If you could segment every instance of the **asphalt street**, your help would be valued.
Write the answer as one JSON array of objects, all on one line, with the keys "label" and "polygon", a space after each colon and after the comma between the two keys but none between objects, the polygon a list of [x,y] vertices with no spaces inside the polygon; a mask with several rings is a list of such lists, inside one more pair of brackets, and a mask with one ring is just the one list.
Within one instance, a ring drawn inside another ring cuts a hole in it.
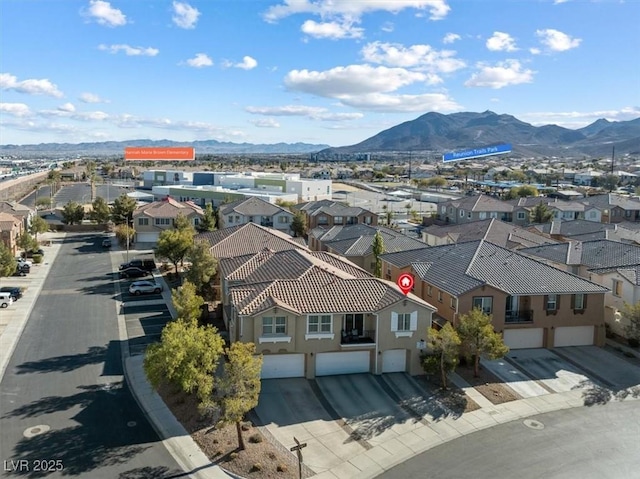
[{"label": "asphalt street", "polygon": [[183,477],[181,470],[149,424],[124,382],[115,303],[115,295],[109,253],[101,248],[101,235],[69,234],[64,242],[7,368],[1,384],[0,410],[2,477],[76,477],[129,479]]},{"label": "asphalt street", "polygon": [[638,441],[640,434],[640,409],[635,401],[627,402],[611,402],[603,406],[583,407],[552,412],[482,430],[451,441],[412,458],[380,475],[380,479],[510,479],[562,479],[628,479],[638,477],[640,469],[640,452]]}]

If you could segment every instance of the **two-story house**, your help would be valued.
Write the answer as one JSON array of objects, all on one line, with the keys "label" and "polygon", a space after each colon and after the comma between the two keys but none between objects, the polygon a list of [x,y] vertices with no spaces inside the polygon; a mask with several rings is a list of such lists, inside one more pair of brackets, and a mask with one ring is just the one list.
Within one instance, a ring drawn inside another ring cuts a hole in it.
[{"label": "two-story house", "polygon": [[10,214],[22,220],[23,221],[23,225],[26,231],[30,227],[32,218],[35,216],[36,212],[35,210],[29,207],[13,201],[0,201],[0,212]]},{"label": "two-story house", "polygon": [[204,216],[204,211],[198,206],[191,202],[180,202],[170,197],[167,197],[162,200],[154,202],[138,207],[133,213],[133,224],[136,234],[136,242],[141,243],[156,243],[162,231],[172,229],[176,218],[180,214],[187,218],[194,227],[197,227]]},{"label": "two-story house", "polygon": [[221,261],[222,286],[227,304],[225,308],[231,341],[250,341],[256,344],[258,352],[263,354],[262,378],[303,377],[311,378],[333,374],[405,372],[416,375],[421,373],[420,356],[425,346],[426,334],[431,325],[434,307],[412,294],[405,296],[395,284],[371,277],[366,272],[335,256],[324,253],[311,253],[297,250],[276,253],[267,251],[246,259],[245,266],[236,258]]},{"label": "two-story house", "polygon": [[459,225],[453,224],[442,226],[432,225],[422,230],[422,241],[431,246],[442,245],[474,240],[483,239],[512,250],[526,247],[530,247],[542,244],[552,244],[558,242],[540,233],[529,231],[516,225],[495,219],[488,219]]},{"label": "two-story house", "polygon": [[624,303],[635,304],[640,298],[640,288],[636,274],[640,265],[640,246],[608,240],[597,240],[581,242],[573,241],[566,243],[523,249],[522,253],[575,273],[611,290],[605,296],[605,306],[603,316],[605,322],[614,333],[624,336],[624,324],[619,313],[623,308]]},{"label": "two-story house", "polygon": [[378,225],[378,215],[364,208],[349,206],[342,203],[331,200],[322,200],[298,204],[293,208],[304,213],[307,221],[307,226],[309,230],[319,227],[329,228],[335,226],[362,224],[373,226]]},{"label": "two-story house", "polygon": [[635,222],[640,221],[640,200],[609,193],[610,194],[599,195],[588,197],[580,201],[585,205],[585,219],[592,221],[599,217],[601,222],[608,223]]},{"label": "two-story house", "polygon": [[495,198],[480,194],[482,195],[471,196],[444,202],[438,205],[437,212],[437,218],[446,223],[461,224],[486,219],[494,218],[508,222],[512,221],[513,206],[510,204]]},{"label": "two-story house", "polygon": [[315,251],[326,251],[340,255],[362,268],[370,272],[375,271],[375,257],[373,251],[374,240],[376,233],[380,232],[383,240],[385,252],[394,252],[415,249],[425,247],[424,243],[416,239],[391,229],[379,226],[371,226],[363,224],[358,224],[350,226],[335,226],[327,229],[321,228],[315,228],[308,233],[309,248]]},{"label": "two-story house", "polygon": [[605,335],[603,316],[605,287],[523,255],[483,240],[432,247],[420,250],[382,255],[383,273],[387,279],[394,280],[403,272],[408,272],[416,277],[415,293],[438,308],[437,315],[456,325],[460,316],[478,307],[491,316],[494,329],[503,334],[504,341],[511,349],[603,344]]},{"label": "two-story house", "polygon": [[271,228],[287,232],[291,232],[291,225],[293,218],[293,214],[288,210],[257,197],[251,197],[221,205],[218,210],[218,221],[220,229],[239,225],[247,223],[256,223],[262,226]]},{"label": "two-story house", "polygon": [[531,223],[531,213],[542,202],[553,214],[554,219],[567,221],[584,218],[585,209],[585,205],[578,201],[566,201],[555,198],[539,197],[527,197],[506,201],[513,206],[513,210],[512,219],[513,223],[523,226]]},{"label": "two-story house", "polygon": [[22,219],[8,213],[0,212],[0,238],[5,247],[9,249],[14,256],[18,253],[18,247],[17,245],[18,239],[24,230],[24,225]]}]

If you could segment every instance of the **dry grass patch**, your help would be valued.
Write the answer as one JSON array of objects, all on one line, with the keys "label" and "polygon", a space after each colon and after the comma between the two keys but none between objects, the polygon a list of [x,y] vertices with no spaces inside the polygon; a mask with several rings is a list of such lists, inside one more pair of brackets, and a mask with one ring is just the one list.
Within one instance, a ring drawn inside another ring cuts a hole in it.
[{"label": "dry grass patch", "polygon": [[193,396],[181,392],[177,392],[167,385],[159,387],[158,392],[174,415],[196,442],[204,453],[212,462],[233,473],[246,478],[267,479],[298,479],[298,469],[297,460],[293,454],[271,443],[260,433],[259,429],[254,427],[249,423],[244,423],[242,427],[246,449],[242,451],[238,450],[238,439],[235,425],[217,428],[211,420],[203,419],[197,408],[197,399]]}]

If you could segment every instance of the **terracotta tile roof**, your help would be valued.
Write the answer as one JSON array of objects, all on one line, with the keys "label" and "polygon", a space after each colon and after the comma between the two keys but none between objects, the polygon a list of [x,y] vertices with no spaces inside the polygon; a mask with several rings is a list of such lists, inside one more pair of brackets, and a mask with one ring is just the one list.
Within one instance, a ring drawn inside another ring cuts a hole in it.
[{"label": "terracotta tile roof", "polygon": [[3,212],[0,212],[0,230],[6,231],[10,230],[19,225],[22,224],[22,219],[19,218],[11,214]]},{"label": "terracotta tile roof", "polygon": [[630,266],[640,264],[640,246],[608,240],[596,240],[583,242],[573,241],[556,245],[548,245],[524,249],[520,251],[528,255],[546,259],[562,264],[584,265],[591,269],[603,269]]},{"label": "terracotta tile roof", "polygon": [[316,268],[313,272],[295,280],[278,280],[270,282],[230,288],[231,299],[240,315],[253,315],[271,308],[276,305],[300,314],[363,312],[374,312],[406,299],[432,310],[436,308],[412,294],[405,296],[394,283],[374,278],[342,278],[326,271]]},{"label": "terracotta tile roof", "polygon": [[325,246],[345,256],[361,256],[371,254],[375,234],[380,230],[384,243],[385,251],[390,253],[395,252],[421,248],[425,246],[425,243],[393,230],[379,226],[373,226],[362,224],[357,225],[335,226],[327,230],[326,229],[316,228],[310,232],[310,236],[313,236]]},{"label": "terracotta tile roof", "polygon": [[459,209],[461,208],[467,211],[478,212],[513,212],[513,205],[486,195],[478,195],[476,196],[470,196],[444,203],[446,205],[450,204]]},{"label": "terracotta tile roof", "polygon": [[203,209],[192,202],[180,202],[170,197],[168,197],[163,200],[144,205],[136,209],[133,213],[133,217],[139,216],[142,214],[154,218],[175,218],[180,212],[186,216],[187,216],[194,212],[200,215],[204,215]]},{"label": "terracotta tile roof", "polygon": [[266,248],[275,251],[280,251],[294,249],[300,249],[308,251],[307,247],[303,245],[287,234],[274,229],[263,227],[254,223],[248,223],[246,224],[195,235],[195,241],[207,241],[211,246],[210,251],[213,256],[217,258],[228,258],[232,257],[258,253]]},{"label": "terracotta tile roof", "polygon": [[309,252],[301,250],[288,250],[276,252],[266,249],[253,255],[246,255],[239,257],[220,259],[219,268],[221,276],[231,283],[243,282],[247,284],[252,283],[257,283],[279,279],[295,279],[307,274],[315,268],[319,268],[346,277],[371,278],[369,273],[348,261],[330,253],[322,252]]},{"label": "terracotta tile roof", "polygon": [[236,213],[245,216],[273,216],[279,213],[285,213],[292,215],[288,210],[257,197],[250,197],[241,200],[221,205],[219,210],[220,214],[225,215]]}]

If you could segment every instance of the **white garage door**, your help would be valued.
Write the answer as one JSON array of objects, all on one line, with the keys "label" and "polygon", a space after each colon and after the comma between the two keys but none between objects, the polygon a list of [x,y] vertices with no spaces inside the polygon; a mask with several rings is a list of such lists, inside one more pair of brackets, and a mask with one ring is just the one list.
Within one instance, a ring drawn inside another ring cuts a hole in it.
[{"label": "white garage door", "polygon": [[406,349],[398,349],[396,350],[387,350],[382,353],[382,373],[402,372],[406,371]]},{"label": "white garage door", "polygon": [[146,232],[148,233],[137,233],[136,236],[136,242],[139,243],[156,243],[159,237],[159,233],[153,233]]},{"label": "white garage door", "polygon": [[554,344],[555,347],[571,346],[585,346],[594,344],[594,326],[576,326],[574,327],[558,327],[555,329]]},{"label": "white garage door", "polygon": [[511,349],[538,348],[543,347],[543,328],[523,328],[519,329],[504,329],[504,343]]},{"label": "white garage door", "polygon": [[370,351],[354,351],[355,352],[319,353],[316,356],[316,376],[320,376],[344,374],[365,373],[370,371]]},{"label": "white garage door", "polygon": [[297,377],[304,377],[304,354],[265,354],[263,357],[263,362],[261,374],[262,379]]}]

